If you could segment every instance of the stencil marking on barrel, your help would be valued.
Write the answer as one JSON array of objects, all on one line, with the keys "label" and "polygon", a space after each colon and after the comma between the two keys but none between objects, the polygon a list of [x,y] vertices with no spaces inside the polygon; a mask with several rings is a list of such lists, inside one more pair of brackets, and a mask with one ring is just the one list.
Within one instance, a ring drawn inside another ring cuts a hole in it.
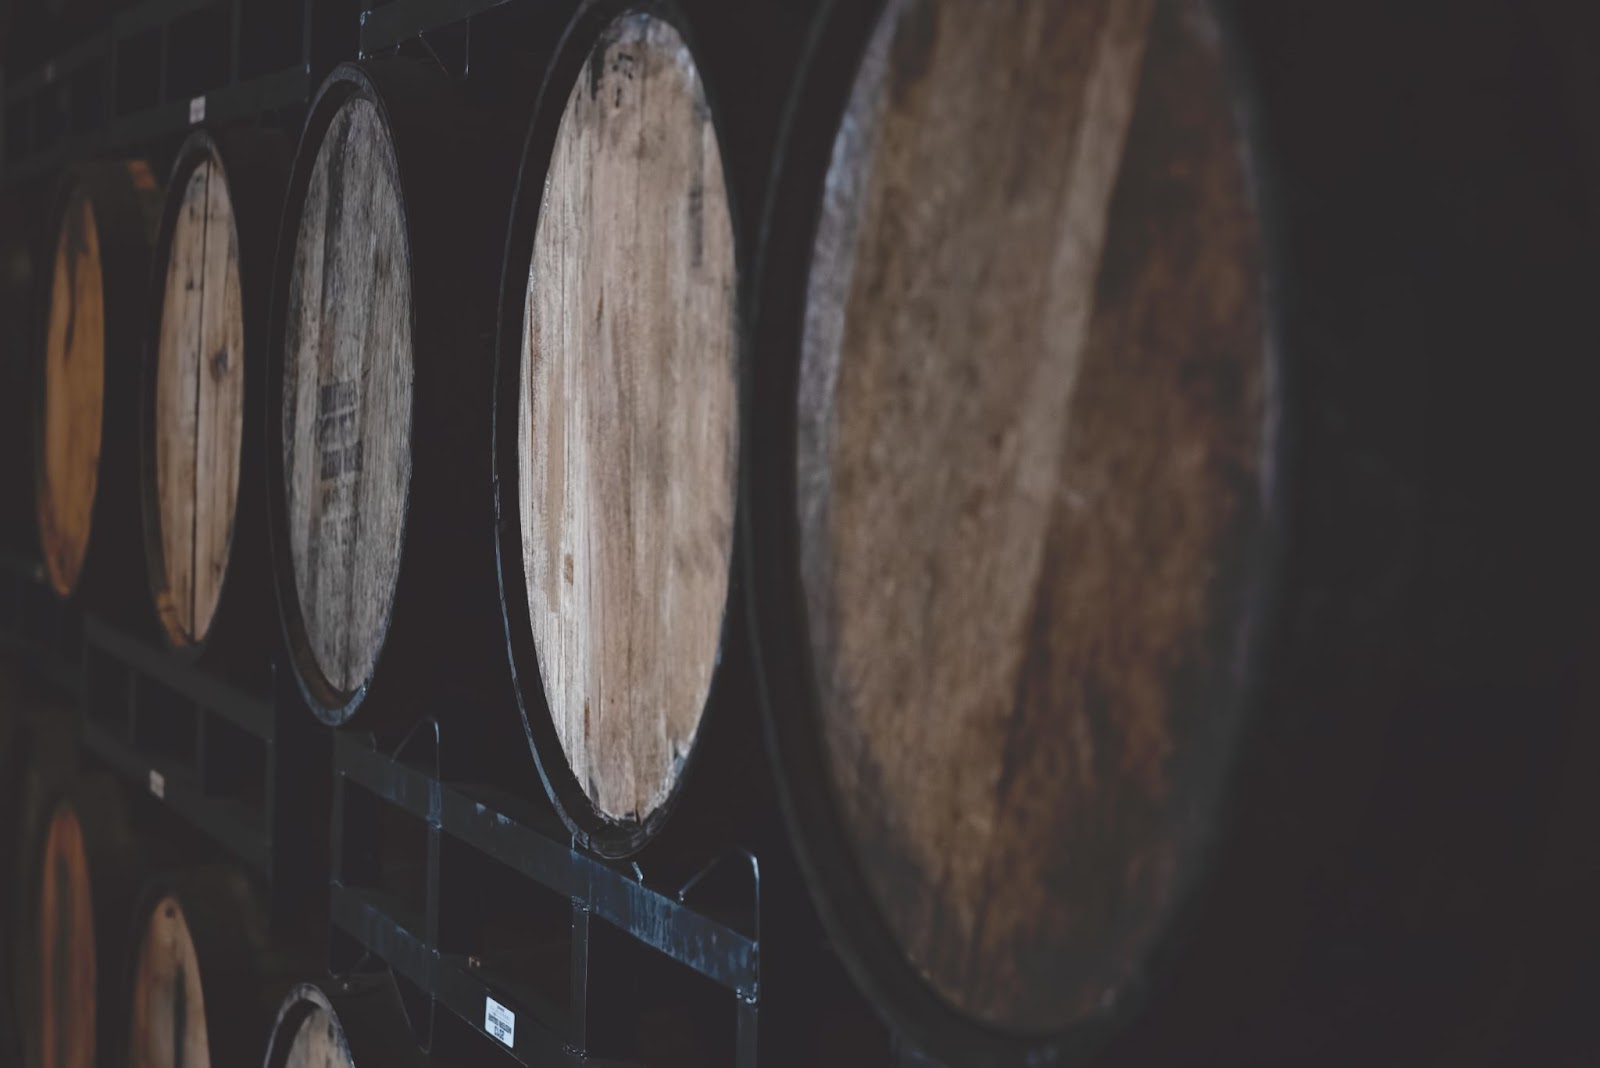
[{"label": "stencil marking on barrel", "polygon": [[130,1068],[209,1068],[209,1046],[203,986],[196,949],[181,906],[174,897],[165,897],[151,910],[140,944],[132,994],[132,1013],[130,1039]]},{"label": "stencil marking on barrel", "polygon": [[891,0],[858,77],[834,152],[813,259],[802,350],[797,481],[802,573],[829,771],[850,841],[881,916],[913,967],[963,1013],[1009,1031],[1042,1034],[1108,1007],[1142,968],[1197,866],[1237,717],[1242,634],[1260,548],[1265,357],[1255,221],[1213,30],[1195,3],[1139,0],[992,5],[956,0]]},{"label": "stencil marking on barrel", "polygon": [[734,244],[721,156],[705,93],[687,46],[672,26],[647,14],[630,14],[611,26],[593,51],[566,104],[548,177],[529,276],[523,341],[520,500],[527,594],[544,690],[569,765],[596,809],[615,820],[643,820],[669,796],[695,737],[717,659],[730,570],[738,447]]},{"label": "stencil marking on barrel", "polygon": [[63,214],[54,263],[47,330],[43,424],[43,482],[39,488],[38,511],[41,545],[46,570],[54,588],[65,596],[76,587],[89,541],[92,511],[97,486],[102,430],[105,335],[103,282],[98,231],[92,202],[82,189],[74,193]]},{"label": "stencil marking on barrel", "polygon": [[337,110],[315,160],[301,216],[289,284],[283,423],[289,540],[300,610],[316,665],[334,690],[348,696],[370,678],[383,642],[398,567],[410,476],[412,341],[409,253],[395,158],[379,110],[369,99],[354,97]]},{"label": "stencil marking on barrel", "polygon": [[175,639],[187,642],[203,641],[215,611],[230,550],[238,494],[244,387],[243,328],[236,225],[225,176],[209,159],[194,169],[187,183],[171,241],[162,314],[157,371],[157,480],[165,588],[159,595],[162,618]]}]

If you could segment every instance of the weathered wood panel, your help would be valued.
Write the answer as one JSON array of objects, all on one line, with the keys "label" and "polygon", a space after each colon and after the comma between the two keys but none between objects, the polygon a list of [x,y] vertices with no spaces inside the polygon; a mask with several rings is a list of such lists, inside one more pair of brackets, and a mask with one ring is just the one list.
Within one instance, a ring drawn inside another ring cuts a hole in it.
[{"label": "weathered wood panel", "polygon": [[[128,1061],[130,1068],[210,1068],[210,1057],[203,985],[197,953],[182,907],[174,896],[160,898],[149,914],[140,942],[133,976]],[[246,1020],[223,1021],[226,1026],[242,1026]]]},{"label": "weathered wood panel", "polygon": [[238,498],[244,414],[244,337],[237,229],[225,175],[208,159],[190,174],[172,236],[165,286],[156,374],[156,478],[165,589],[157,591],[158,605],[171,637],[183,644],[204,641],[217,606],[232,541]]},{"label": "weathered wood panel", "polygon": [[943,0],[891,0],[861,67],[834,148],[812,265],[801,353],[797,474],[801,564],[828,774],[857,862],[884,922],[917,972],[963,1014],[1014,1033],[1058,1030],[1110,1006],[1147,962],[1199,866],[1238,715],[1244,635],[1261,543],[1268,409],[1258,230],[1215,34],[1196,3],[1139,0],[991,5]]},{"label": "weathered wood panel", "polygon": [[524,326],[519,473],[524,572],[543,688],[567,761],[596,810],[613,820],[643,820],[669,797],[696,736],[716,665],[729,583],[738,454],[734,237],[719,145],[703,86],[686,44],[673,26],[648,14],[629,14],[605,30],[568,97],[551,162],[528,281]]},{"label": "weathered wood panel", "polygon": [[394,593],[411,472],[412,352],[411,285],[406,226],[392,146],[377,106],[359,95],[348,100],[334,116],[316,156],[295,239],[287,305],[283,424],[286,513],[295,587],[312,655],[332,689],[349,694],[369,679],[381,649]]},{"label": "weathered wood panel", "polygon": [[100,244],[93,202],[81,189],[72,196],[63,214],[53,268],[45,350],[40,479],[37,505],[41,549],[48,578],[59,594],[68,595],[76,588],[87,550],[99,472],[105,364],[105,311]]}]

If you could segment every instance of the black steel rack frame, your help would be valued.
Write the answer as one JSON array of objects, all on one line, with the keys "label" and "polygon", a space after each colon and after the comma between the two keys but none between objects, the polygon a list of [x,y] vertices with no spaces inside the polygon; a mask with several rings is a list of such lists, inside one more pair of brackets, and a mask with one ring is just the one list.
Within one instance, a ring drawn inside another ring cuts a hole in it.
[{"label": "black steel rack frame", "polygon": [[[747,850],[725,854],[673,885],[654,885],[636,865],[614,866],[574,849],[569,833],[549,808],[483,788],[441,781],[437,773],[441,730],[431,721],[407,737],[392,754],[382,751],[370,735],[341,733],[335,741],[333,923],[355,947],[334,970],[352,969],[366,956],[383,961],[414,988],[424,1004],[413,1024],[425,1041],[431,1036],[434,1006],[442,1007],[526,1065],[623,1063],[605,1056],[603,1030],[619,1009],[614,992],[632,941],[721,989],[732,1007],[734,1064],[750,1068],[758,1062],[762,901],[759,861]],[[463,927],[442,901],[462,906],[491,866],[534,910],[541,899],[551,907],[545,971],[566,975],[565,991],[544,990],[494,956],[498,946]],[[410,896],[384,884],[387,861],[375,847],[392,838],[377,827],[396,811],[410,817],[425,836],[425,862]]]},{"label": "black steel rack frame", "polygon": [[0,645],[10,646],[75,701],[79,713],[76,732],[84,749],[139,792],[146,792],[262,879],[274,924],[300,921],[325,891],[325,848],[310,831],[323,819],[327,796],[313,787],[327,778],[328,742],[300,706],[239,688],[62,602],[26,563],[7,556],[0,573]]},{"label": "black steel rack frame", "polygon": [[142,147],[203,121],[229,122],[303,106],[323,71],[353,48],[356,25],[353,7],[316,0],[147,0],[114,14],[104,28],[20,77],[7,77],[0,119],[0,172],[7,186],[42,177],[69,163],[110,151]]}]

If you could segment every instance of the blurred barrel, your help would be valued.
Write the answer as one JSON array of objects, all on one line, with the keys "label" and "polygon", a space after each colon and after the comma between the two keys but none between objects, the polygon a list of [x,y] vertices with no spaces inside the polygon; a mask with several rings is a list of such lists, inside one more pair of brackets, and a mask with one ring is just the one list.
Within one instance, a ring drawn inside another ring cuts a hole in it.
[{"label": "blurred barrel", "polygon": [[717,115],[681,18],[664,7],[601,2],[585,5],[568,30],[543,87],[523,163],[503,282],[495,438],[502,606],[524,718],[548,792],[578,840],[608,857],[635,853],[659,831],[678,798],[704,736],[722,729],[712,708],[726,701],[725,669],[744,670],[744,656],[732,654],[744,627],[732,575],[739,464],[738,282],[740,255]]},{"label": "blurred barrel", "polygon": [[[856,978],[911,1043],[957,1063],[1074,1061],[1123,1036],[1142,1052],[1124,1063],[1460,1063],[1508,982],[1512,923],[1535,899],[1521,869],[1549,814],[1548,773],[1571,731],[1575,598],[1556,590],[1577,557],[1561,485],[1594,437],[1505,391],[1504,353],[1527,353],[1564,395],[1594,335],[1576,295],[1593,226],[1575,206],[1569,144],[1517,15],[1489,3],[1452,8],[1449,77],[1417,66],[1435,18],[1364,3],[1302,19],[1274,5],[1111,0],[1082,4],[891,0],[829,6],[789,117],[755,299],[751,552],[764,704],[787,814],[824,920]],[[1224,1056],[1202,1044],[1230,1026],[1250,1051]],[[1489,444],[1467,413],[1490,411],[1501,429]],[[1584,448],[1545,449],[1552,426]],[[1338,76],[1359,56],[1360,91]]]},{"label": "blurred barrel", "polygon": [[266,917],[245,875],[230,866],[212,866],[186,870],[149,888],[134,916],[134,952],[129,991],[128,1068],[180,1068],[184,1066],[258,1063],[261,1053],[261,1035],[268,1033],[287,985],[285,964],[269,950]]},{"label": "blurred barrel", "polygon": [[[773,368],[756,431],[772,426],[755,533],[767,582],[763,621],[779,758],[832,913],[879,989],[890,970],[905,988],[879,992],[923,1015],[1022,1036],[1069,1031],[1108,1012],[1158,945],[1202,865],[1244,703],[1239,669],[1252,665],[1270,545],[1276,423],[1257,213],[1214,33],[1185,5],[1112,0],[1074,7],[1030,2],[995,13],[977,5],[909,0],[836,15],[831,27],[860,58],[843,84],[817,51],[815,97],[798,110],[774,225],[810,223],[811,237],[773,252],[761,294],[770,323],[757,358]],[[875,909],[841,915],[846,873]]]},{"label": "blurred barrel", "polygon": [[272,610],[260,459],[262,388],[272,261],[291,145],[275,131],[201,129],[184,141],[172,173],[155,250],[152,303],[142,389],[141,478],[147,570],[163,635],[174,650],[194,655],[204,652],[266,660]]},{"label": "blurred barrel", "polygon": [[119,789],[112,779],[97,776],[73,781],[44,810],[33,848],[25,859],[18,941],[14,948],[24,1064],[30,1068],[92,1068],[120,1048],[125,1031],[119,1019],[128,923],[139,881],[139,849],[125,820]]},{"label": "blurred barrel", "polygon": [[[488,452],[495,276],[512,179],[511,160],[492,108],[469,106],[458,87],[434,66],[399,60],[341,66],[328,78],[311,109],[289,185],[274,286],[267,463],[278,596],[291,664],[312,709],[324,722],[343,724],[369,703],[363,722],[404,722],[426,709],[492,707],[509,696],[494,599]],[[453,737],[469,729],[464,717],[446,732]]]},{"label": "blurred barrel", "polygon": [[150,257],[161,197],[147,164],[140,161],[98,161],[69,170],[58,190],[53,261],[45,295],[36,419],[36,511],[40,548],[48,581],[62,597],[76,594],[95,601],[97,608],[127,613],[139,597],[136,399]]},{"label": "blurred barrel", "polygon": [[295,987],[284,1000],[271,1033],[264,1065],[271,1068],[424,1068],[428,1061],[414,1041],[393,980],[386,975],[330,981],[322,985],[302,984]]},{"label": "blurred barrel", "polygon": [[16,672],[6,672],[6,693],[0,696],[0,703],[8,703],[3,738],[0,742],[0,852],[0,856],[12,858],[13,875],[0,884],[0,921],[5,924],[0,940],[0,966],[8,982],[5,999],[0,999],[0,1058],[15,1064],[22,1059],[20,1022],[27,1018],[24,963],[28,961],[33,928],[32,903],[24,888],[23,870],[26,858],[35,855],[39,835],[44,829],[41,808],[52,803],[76,772],[77,754],[72,709],[30,694]]}]

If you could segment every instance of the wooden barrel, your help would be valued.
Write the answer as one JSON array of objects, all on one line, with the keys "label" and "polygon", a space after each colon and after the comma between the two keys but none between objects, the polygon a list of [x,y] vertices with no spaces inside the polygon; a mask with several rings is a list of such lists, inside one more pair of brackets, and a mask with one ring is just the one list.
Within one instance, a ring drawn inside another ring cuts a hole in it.
[{"label": "wooden barrel", "polygon": [[227,865],[189,869],[150,887],[135,915],[133,964],[127,997],[129,1002],[127,1061],[129,1068],[171,1068],[256,1063],[261,1055],[261,1036],[269,1031],[286,987],[287,967],[269,949],[266,916],[245,874]]},{"label": "wooden barrel", "polygon": [[120,1047],[124,1030],[119,1021],[128,918],[139,882],[137,848],[125,820],[119,788],[109,777],[91,777],[72,782],[46,807],[25,869],[16,969],[23,1040],[23,1063],[31,1068],[91,1068]]},{"label": "wooden barrel", "polygon": [[23,868],[25,859],[35,855],[38,835],[44,828],[40,810],[58,796],[64,784],[76,774],[77,753],[70,708],[30,695],[24,686],[16,686],[7,698],[16,700],[0,751],[0,836],[0,855],[14,859],[13,877],[0,884],[0,917],[6,926],[0,937],[0,970],[8,985],[0,1006],[0,1057],[14,1064],[21,1061],[21,1022],[29,1017],[26,1007],[29,948],[32,925],[31,902],[24,891]]},{"label": "wooden barrel", "polygon": [[269,1040],[264,1068],[424,1068],[428,1060],[415,1043],[392,978],[385,975],[297,985],[283,1002]]},{"label": "wooden barrel", "polygon": [[278,596],[291,663],[312,710],[327,723],[344,724],[366,703],[365,723],[394,722],[444,707],[489,707],[510,699],[494,600],[488,448],[495,282],[514,167],[492,108],[468,106],[456,85],[431,65],[397,60],[339,67],[324,84],[310,112],[290,181],[274,287],[267,463]]},{"label": "wooden barrel", "polygon": [[229,651],[266,658],[271,612],[260,459],[263,366],[271,267],[291,145],[276,131],[198,129],[183,143],[170,179],[152,269],[153,291],[142,388],[141,481],[147,573],[166,643],[180,652]]},{"label": "wooden barrel", "polygon": [[137,427],[136,403],[147,275],[161,195],[148,166],[140,160],[90,163],[71,170],[60,186],[50,281],[40,336],[43,346],[36,424],[36,511],[40,548],[48,581],[61,596],[80,594],[104,609],[129,611],[137,588],[138,505],[136,483]]},{"label": "wooden barrel", "polygon": [[579,842],[607,856],[639,850],[664,824],[714,717],[746,716],[748,708],[713,714],[714,705],[729,704],[722,663],[743,629],[732,574],[740,460],[738,330],[739,244],[716,109],[681,17],[665,6],[601,3],[586,4],[569,27],[543,87],[523,163],[503,282],[495,438],[502,606],[527,729],[549,794]]},{"label": "wooden barrel", "polygon": [[[1349,1064],[1384,1060],[1382,1033],[1419,1064],[1453,1020],[1478,1019],[1501,981],[1498,927],[1528,903],[1511,874],[1539,831],[1544,796],[1532,782],[1551,762],[1575,710],[1561,688],[1573,606],[1544,611],[1520,567],[1560,575],[1573,541],[1482,497],[1479,473],[1516,470],[1550,488],[1580,450],[1535,448],[1545,426],[1491,375],[1524,320],[1539,322],[1539,367],[1571,388],[1577,348],[1548,322],[1587,340],[1566,275],[1588,235],[1572,208],[1563,145],[1510,15],[1479,3],[1461,17],[1446,79],[1418,67],[1430,25],[1366,2],[1303,21],[1270,4],[1229,5],[1231,22],[1188,0],[1104,0],[1083,4],[893,0],[829,5],[792,107],[768,218],[753,340],[751,566],[766,717],[787,815],[823,918],[854,976],[909,1042],[953,1063],[1078,1063],[1111,1040],[1143,1048],[1125,1063],[1324,1063],[1300,1049],[1228,1059],[1201,1043],[1222,1026],[1283,1036],[1319,1012]],[[1513,415],[1513,441],[1480,446],[1466,411]],[[1506,879],[1484,877],[1470,838],[1487,827]],[[1428,907],[1452,877],[1475,884],[1460,913]],[[1506,699],[1520,710],[1514,730],[1491,730]],[[1364,85],[1332,87],[1359,56]],[[1472,101],[1444,92],[1472,69]],[[1393,994],[1379,1008],[1355,974]],[[1508,698],[1520,676],[1538,697]],[[1359,943],[1365,968],[1340,959]]]}]

